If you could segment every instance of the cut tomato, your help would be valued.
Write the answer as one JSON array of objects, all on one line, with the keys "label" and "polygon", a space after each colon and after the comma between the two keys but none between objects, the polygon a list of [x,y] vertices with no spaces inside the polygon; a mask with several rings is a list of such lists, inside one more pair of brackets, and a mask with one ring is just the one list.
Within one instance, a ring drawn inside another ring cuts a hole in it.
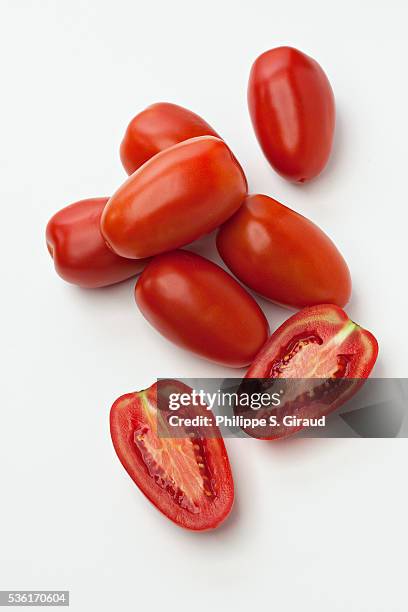
[{"label": "cut tomato", "polygon": [[[168,402],[161,401],[173,393],[191,394],[192,389],[177,381],[170,380],[162,382],[153,384],[149,389],[125,395],[116,400],[111,409],[110,420],[111,434],[115,450],[122,464],[132,479],[149,500],[166,516],[180,526],[192,530],[205,530],[217,527],[229,514],[234,500],[234,485],[227,452],[219,430],[214,421],[212,413],[204,406],[184,406],[176,413],[182,418],[203,416],[212,419],[212,424],[204,429],[181,426],[178,430],[180,437],[174,438],[174,430],[168,424],[168,418],[172,413],[168,407]],[[162,398],[158,406],[158,394]]]},{"label": "cut tomato", "polygon": [[[249,435],[266,439],[272,439],[285,437],[305,427],[304,419],[319,418],[328,414],[343,404],[355,394],[369,375],[375,363],[378,353],[378,345],[374,336],[349,319],[346,313],[336,305],[319,305],[306,308],[291,317],[275,331],[260,352],[246,374],[247,379],[263,379],[256,381],[244,381],[241,390],[279,392],[283,391],[280,405],[275,408],[257,412],[256,416],[275,417],[278,424],[255,430],[250,428],[245,430]],[[291,415],[296,421],[294,425],[285,425]]]}]

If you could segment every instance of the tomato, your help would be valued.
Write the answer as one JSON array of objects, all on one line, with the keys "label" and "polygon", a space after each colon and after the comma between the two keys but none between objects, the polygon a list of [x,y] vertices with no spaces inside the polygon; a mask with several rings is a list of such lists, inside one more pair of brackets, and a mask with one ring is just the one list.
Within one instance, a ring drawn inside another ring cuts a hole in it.
[{"label": "tomato", "polygon": [[246,178],[239,164],[225,143],[221,140],[211,136],[204,136],[191,139],[164,150],[149,160],[126,181],[110,199],[102,215],[101,228],[106,241],[117,254],[131,258],[143,258],[171,250],[187,244],[213,230],[230,217],[240,207],[247,192]]},{"label": "tomato", "polygon": [[269,197],[264,195],[253,195],[248,197],[236,214],[223,225],[217,236],[217,248],[223,260],[235,275],[244,283],[259,294],[281,305],[297,308],[322,303],[333,303],[343,307],[349,299],[351,291],[351,283],[349,270],[341,254],[326,234],[306,218]]},{"label": "tomato", "polygon": [[[234,485],[226,449],[218,428],[214,423],[211,411],[205,410],[205,415],[212,418],[211,427],[207,427],[205,437],[198,428],[182,431],[179,438],[175,438],[162,429],[158,431],[158,414],[161,428],[166,427],[169,411],[161,402],[158,406],[158,393],[163,394],[163,383],[168,387],[165,393],[190,393],[192,389],[177,381],[160,381],[161,392],[156,383],[146,390],[125,395],[116,400],[111,409],[110,418],[111,435],[116,453],[127,472],[146,497],[166,516],[180,526],[192,530],[204,530],[217,527],[229,514],[234,501]],[[183,407],[183,416],[194,416],[204,413],[204,407],[199,408]]]},{"label": "tomato", "polygon": [[131,174],[153,156],[159,152],[182,141],[195,137],[207,135],[219,137],[212,127],[198,115],[183,107],[169,103],[157,103],[148,107],[133,118],[128,126],[120,148],[121,161],[127,173]]},{"label": "tomato", "polygon": [[325,166],[331,153],[335,124],[335,105],[333,93],[328,79],[323,70],[315,60],[296,49],[289,47],[280,47],[268,51],[259,56],[252,66],[248,89],[248,101],[250,114],[257,138],[266,157],[274,169],[284,177],[292,181],[305,182],[317,176]]},{"label": "tomato", "polygon": [[148,260],[131,260],[120,257],[111,251],[106,244],[100,230],[100,217],[109,198],[93,198],[79,201],[64,208],[55,214],[50,220],[46,229],[46,240],[48,249],[54,261],[56,271],[66,281],[83,287],[94,288],[109,285],[126,279],[139,273],[145,266]]},{"label": "tomato", "polygon": [[[343,404],[358,391],[372,370],[378,355],[378,345],[374,336],[369,332],[350,320],[343,310],[331,303],[304,308],[284,322],[271,336],[258,355],[246,374],[246,378],[259,380],[245,384],[243,388],[259,391],[267,388],[278,391],[284,390],[280,407],[264,412],[277,417],[278,427],[246,429],[247,433],[256,437],[271,439],[285,437],[300,430],[306,424],[300,423],[285,425],[284,416],[294,416],[300,419],[325,416]],[[259,411],[256,416],[261,417]]]},{"label": "tomato", "polygon": [[268,338],[269,328],[267,320],[255,300],[227,273],[217,265],[196,254],[185,251],[176,251],[155,257],[146,268],[136,285],[135,294],[137,304],[145,318],[164,336],[176,344],[212,361],[232,367],[244,367],[250,363]]}]

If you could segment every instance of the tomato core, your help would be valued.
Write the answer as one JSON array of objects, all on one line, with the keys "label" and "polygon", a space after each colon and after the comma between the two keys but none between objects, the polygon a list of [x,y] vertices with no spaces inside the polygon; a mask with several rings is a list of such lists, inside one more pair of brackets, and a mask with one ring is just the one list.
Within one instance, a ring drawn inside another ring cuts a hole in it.
[{"label": "tomato core", "polygon": [[322,348],[324,341],[316,331],[296,335],[281,350],[277,358],[270,363],[266,377],[271,378],[343,378],[348,376],[353,354],[334,353],[333,346],[339,345],[353,332],[356,327],[355,323],[349,322]]},{"label": "tomato core", "polygon": [[[144,413],[147,418],[147,423],[135,424],[133,430],[134,442],[149,475],[158,487],[165,491],[174,503],[193,514],[197,514],[201,512],[199,500],[204,494],[209,501],[214,501],[217,496],[215,482],[210,464],[205,440],[190,433],[189,437],[177,439],[156,436],[156,422],[153,429],[152,418],[155,418],[156,408],[150,404],[148,399],[144,398]],[[165,418],[159,414],[162,426],[167,424]]]}]

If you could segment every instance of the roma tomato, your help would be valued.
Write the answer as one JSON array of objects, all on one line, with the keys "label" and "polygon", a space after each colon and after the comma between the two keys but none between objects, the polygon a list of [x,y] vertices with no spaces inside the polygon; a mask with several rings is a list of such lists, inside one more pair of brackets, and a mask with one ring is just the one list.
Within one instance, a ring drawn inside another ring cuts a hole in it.
[{"label": "roma tomato", "polygon": [[212,361],[232,367],[242,367],[250,363],[268,338],[269,328],[267,320],[255,300],[228,274],[220,267],[200,256],[186,251],[175,251],[154,258],[141,276],[135,290],[136,302],[145,318],[164,336],[176,344]]},{"label": "roma tomato", "polygon": [[[110,427],[114,448],[122,464],[132,479],[148,499],[166,516],[180,526],[192,530],[205,530],[215,528],[229,515],[234,499],[234,485],[227,453],[221,435],[210,411],[203,407],[183,407],[180,416],[186,418],[202,414],[212,419],[212,424],[206,428],[205,436],[198,428],[185,430],[180,427],[180,437],[174,439],[172,431],[164,431],[170,413],[163,401],[170,393],[189,394],[192,390],[181,382],[169,380],[160,382],[141,392],[124,395],[113,404],[110,415]],[[157,429],[159,410],[161,431]],[[163,397],[158,405],[158,394]]]},{"label": "roma tomato", "polygon": [[107,246],[100,230],[100,221],[102,212],[109,198],[93,198],[79,201],[62,209],[51,218],[46,229],[46,237],[47,247],[54,261],[56,272],[66,281],[84,287],[93,288],[106,286],[124,280],[141,272],[147,262],[146,260],[131,260],[120,257],[111,251]]},{"label": "roma tomato", "polygon": [[127,180],[110,199],[102,215],[101,228],[106,241],[118,255],[131,258],[143,258],[165,252],[187,244],[213,230],[229,218],[240,206],[247,192],[247,182],[241,167],[225,143],[220,139],[210,136],[203,136],[184,141],[157,154],[134,173]]},{"label": "roma tomato", "polygon": [[120,148],[120,155],[122,163],[127,173],[131,174],[153,156],[163,150],[180,142],[195,137],[207,135],[218,136],[211,126],[198,115],[183,107],[169,103],[157,103],[148,107],[133,118],[128,126]]},{"label": "roma tomato", "polygon": [[324,169],[331,151],[335,125],[335,105],[333,93],[328,79],[323,70],[315,60],[296,49],[289,47],[280,47],[268,51],[259,56],[252,66],[249,80],[248,101],[250,114],[257,138],[266,157],[274,169],[284,177],[292,181],[305,182],[317,176]]},{"label": "roma tomato", "polygon": [[247,198],[244,204],[233,217],[226,222],[220,230],[217,237],[217,248],[223,260],[231,270],[242,282],[261,295],[281,305],[297,308],[323,303],[332,303],[343,307],[349,299],[351,291],[351,283],[349,270],[342,256],[328,236],[308,219],[265,195],[252,195]]},{"label": "roma tomato", "polygon": [[372,370],[378,355],[378,345],[374,336],[369,332],[350,320],[344,311],[335,305],[317,305],[302,310],[291,317],[273,333],[247,372],[246,378],[259,379],[248,383],[252,391],[268,388],[269,392],[284,390],[279,407],[255,416],[275,416],[278,425],[254,430],[245,429],[251,436],[269,439],[280,438],[296,432],[306,426],[304,419],[315,419],[328,414],[343,404],[358,391]]}]

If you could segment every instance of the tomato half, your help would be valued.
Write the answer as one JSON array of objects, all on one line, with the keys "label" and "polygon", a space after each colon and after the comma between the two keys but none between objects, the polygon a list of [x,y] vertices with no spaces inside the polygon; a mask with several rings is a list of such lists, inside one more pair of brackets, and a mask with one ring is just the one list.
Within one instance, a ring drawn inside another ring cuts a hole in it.
[{"label": "tomato half", "polygon": [[106,241],[117,254],[131,258],[143,258],[183,246],[212,231],[226,220],[240,207],[247,192],[247,182],[241,167],[225,143],[219,139],[209,135],[184,141],[157,154],[131,175],[110,199],[102,215],[101,228]]},{"label": "tomato half", "polygon": [[283,417],[293,415],[298,418],[318,418],[331,412],[343,404],[358,391],[372,370],[378,355],[378,345],[374,336],[369,332],[350,320],[345,312],[337,306],[324,304],[303,309],[288,319],[273,333],[248,370],[245,378],[260,379],[252,386],[252,391],[268,388],[278,390],[292,379],[297,379],[287,386],[282,398],[281,406],[267,413],[276,415],[279,426],[256,431],[246,429],[247,433],[256,437],[271,439],[285,437],[303,428],[303,424],[285,426]]},{"label": "tomato half", "polygon": [[131,260],[120,257],[108,248],[100,230],[100,219],[108,198],[93,198],[79,201],[64,208],[55,214],[50,220],[46,229],[46,237],[47,247],[53,259],[56,272],[66,281],[83,287],[92,288],[101,287],[122,281],[141,272],[145,266],[148,260]]},{"label": "tomato half", "polygon": [[287,179],[301,183],[316,177],[325,167],[331,152],[335,125],[335,103],[333,93],[328,79],[321,67],[315,60],[296,49],[289,47],[280,47],[268,51],[259,56],[252,66],[249,80],[248,93],[249,111],[257,138],[266,157],[274,169]]},{"label": "tomato half", "polygon": [[185,251],[174,251],[154,258],[144,271],[136,285],[135,294],[137,304],[143,315],[160,333],[174,343],[207,359],[232,367],[244,367],[250,363],[266,341],[269,333],[268,323],[262,311],[252,296],[227,273],[217,265],[196,254]]},{"label": "tomato half", "polygon": [[217,248],[223,260],[230,269],[242,282],[261,295],[281,305],[297,308],[323,303],[333,303],[343,307],[350,298],[351,288],[350,274],[346,263],[337,248],[325,233],[309,220],[273,199],[264,195],[253,195],[247,198],[241,208],[222,226],[217,237]]},{"label": "tomato half", "polygon": [[120,147],[120,155],[122,163],[127,173],[131,174],[153,156],[163,150],[180,142],[195,137],[207,135],[219,136],[211,126],[198,115],[187,109],[172,103],[157,103],[151,105],[134,117],[129,124]]},{"label": "tomato half", "polygon": [[[162,436],[170,412],[158,406],[158,387],[157,383],[146,390],[125,395],[116,400],[111,409],[110,418],[110,426],[112,439],[115,450],[122,464],[132,479],[148,499],[166,516],[180,526],[192,530],[205,530],[215,528],[228,516],[234,501],[234,486],[227,452],[218,427],[214,424],[207,428],[205,438],[199,429],[190,429],[180,433],[180,438]],[[177,381],[164,381],[169,387],[168,392],[190,393],[192,389]],[[204,407],[191,409],[186,406],[183,410],[184,415],[196,416],[204,413]],[[158,427],[158,418],[161,419],[161,437]],[[212,415],[211,411],[205,410],[205,416]]]}]

